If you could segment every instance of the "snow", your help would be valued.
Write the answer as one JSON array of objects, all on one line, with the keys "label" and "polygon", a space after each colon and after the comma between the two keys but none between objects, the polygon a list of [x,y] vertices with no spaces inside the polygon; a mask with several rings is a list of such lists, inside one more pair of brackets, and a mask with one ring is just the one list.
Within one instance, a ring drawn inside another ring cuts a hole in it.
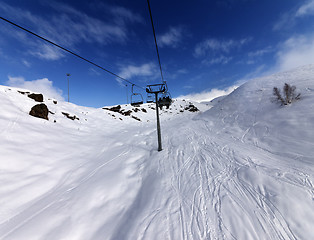
[{"label": "snow", "polygon": [[[0,239],[181,239],[314,239],[312,228],[314,220],[314,169],[313,165],[314,157],[314,64],[282,73],[249,81],[227,96],[205,104],[192,103],[202,112],[190,112],[184,109],[190,105],[190,101],[176,100],[170,109],[161,111],[163,151],[158,152],[154,104],[145,104],[137,109],[129,105],[121,105],[122,113],[131,110],[131,117],[109,110],[83,107],[69,103],[44,97],[44,102],[50,111],[49,121],[28,115],[31,107],[38,103],[19,92],[29,90],[0,86],[1,115],[0,122]],[[281,88],[285,82],[296,86],[301,95],[301,99],[288,106],[282,106],[272,101],[272,88],[276,86]],[[78,118],[74,120],[68,119],[62,111]]]}]

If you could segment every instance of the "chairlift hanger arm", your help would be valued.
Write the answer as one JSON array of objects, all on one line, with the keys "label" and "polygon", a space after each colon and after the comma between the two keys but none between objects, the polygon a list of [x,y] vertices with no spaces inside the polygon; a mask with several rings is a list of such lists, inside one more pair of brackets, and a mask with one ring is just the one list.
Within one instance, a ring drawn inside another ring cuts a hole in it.
[{"label": "chairlift hanger arm", "polygon": [[153,84],[151,85],[147,85],[146,92],[149,93],[155,93],[153,94],[164,92],[165,90],[165,84]]}]

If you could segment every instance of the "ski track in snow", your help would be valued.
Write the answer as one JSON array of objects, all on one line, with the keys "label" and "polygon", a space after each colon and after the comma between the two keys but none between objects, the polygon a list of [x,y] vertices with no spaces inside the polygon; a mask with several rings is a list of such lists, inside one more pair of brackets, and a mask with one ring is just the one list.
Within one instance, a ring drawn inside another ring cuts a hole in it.
[{"label": "ski track in snow", "polygon": [[[293,185],[301,189],[306,188],[313,198],[313,187],[306,172],[299,170],[295,172],[287,166],[286,170],[284,165],[273,167],[269,165],[265,166],[261,161],[273,158],[272,154],[260,149],[256,150],[256,145],[248,146],[239,141],[232,146],[224,145],[230,142],[219,136],[206,132],[202,136],[199,129],[195,130],[190,125],[179,127],[171,136],[164,136],[165,147],[163,157],[155,160],[153,155],[151,161],[152,166],[147,171],[159,175],[158,180],[154,185],[161,185],[162,191],[154,192],[153,189],[147,193],[150,197],[141,212],[145,212],[147,214],[139,214],[135,225],[122,235],[116,234],[113,239],[124,239],[125,235],[132,239],[259,239],[297,239],[284,216],[262,189],[257,188],[243,178],[239,172],[246,171],[257,176],[261,175],[265,178],[269,178],[273,181],[279,181],[285,184]],[[234,225],[230,225],[230,220],[225,222],[225,218],[234,218],[240,220],[244,217],[247,222],[248,226],[241,226],[243,230],[236,230]],[[185,144],[176,145],[177,139],[186,138]],[[259,158],[259,164],[252,159],[252,152],[259,152],[253,156]],[[285,174],[292,174],[294,178],[286,179]],[[242,153],[232,149],[245,149]],[[232,210],[237,207],[237,212]],[[157,198],[161,201],[153,201]]]},{"label": "ski track in snow", "polygon": [[[125,212],[110,239],[180,239],[184,240],[193,239],[297,239],[285,218],[280,211],[263,190],[255,187],[242,176],[247,171],[255,176],[261,176],[302,189],[306,189],[313,199],[313,187],[310,177],[310,173],[300,169],[291,169],[290,165],[285,166],[278,157],[253,145],[244,144],[241,140],[234,140],[230,145],[230,140],[209,130],[205,123],[199,121],[195,124],[176,126],[177,131],[173,131],[171,135],[163,134],[164,149],[161,153],[151,152],[149,162],[142,173],[141,187],[133,201]],[[83,184],[93,179],[97,173],[108,164],[118,159],[127,157],[132,150],[128,148],[122,150],[118,148],[111,159],[93,164],[86,163],[77,167],[67,174],[54,188],[32,203],[23,211],[0,225],[1,239],[10,239],[11,234],[15,232],[41,214],[52,209],[65,208],[76,190],[77,192]],[[142,140],[142,144],[146,144],[157,133],[144,129],[147,139]],[[241,220],[245,222],[245,229],[237,230],[236,223]],[[170,122],[163,127],[165,132],[173,127]],[[271,164],[264,163],[262,159],[273,159]],[[90,239],[103,239],[103,236],[96,235]],[[102,157],[102,151],[95,156],[95,160]],[[185,144],[176,140],[186,138]],[[234,149],[242,149],[241,153]],[[84,171],[80,172],[81,167]]]}]

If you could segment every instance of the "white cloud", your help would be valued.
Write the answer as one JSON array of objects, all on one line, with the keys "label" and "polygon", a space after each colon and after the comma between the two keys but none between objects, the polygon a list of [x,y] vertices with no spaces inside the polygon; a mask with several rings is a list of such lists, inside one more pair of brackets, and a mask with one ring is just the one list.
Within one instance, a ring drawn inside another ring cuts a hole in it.
[{"label": "white cloud", "polygon": [[248,55],[250,57],[260,57],[264,55],[273,51],[271,47],[266,47],[266,48],[254,51],[255,52],[249,52]]},{"label": "white cloud", "polygon": [[116,7],[112,7],[111,6],[110,11],[114,17],[115,21],[120,24],[124,24],[128,22],[132,22],[137,23],[135,22],[141,23],[145,22],[144,21],[142,17],[138,14],[134,13],[128,9],[118,6]]},{"label": "white cloud", "polygon": [[310,15],[314,15],[314,0],[309,0],[304,4],[300,6],[297,10],[293,9],[282,14],[277,22],[274,24],[273,29],[273,30],[278,31],[283,30],[281,29],[291,28],[295,26],[297,22],[298,18],[302,18],[302,17]]},{"label": "white cloud", "polygon": [[177,73],[180,74],[187,74],[188,72],[188,70],[186,69],[181,69],[177,70]]},{"label": "white cloud", "polygon": [[280,50],[277,53],[277,67],[279,71],[288,70],[300,66],[314,63],[314,58],[313,60],[314,52],[314,35],[305,36],[304,34],[299,36],[294,36],[285,41],[281,46]]},{"label": "white cloud", "polygon": [[252,38],[245,38],[238,40],[228,39],[230,40],[217,40],[219,39],[210,38],[196,45],[194,52],[194,57],[199,57],[204,56],[209,53],[215,53],[219,52],[228,53],[233,49],[239,48],[246,44],[252,40]]},{"label": "white cloud", "polygon": [[[142,23],[143,21],[141,17],[127,9],[120,7],[111,7],[106,11],[107,21],[100,20],[96,17],[88,15],[66,4],[53,1],[46,1],[50,8],[56,10],[48,15],[42,16],[36,15],[27,10],[12,6],[6,3],[0,3],[0,9],[4,12],[9,12],[11,16],[15,21],[24,23],[23,25],[30,26],[31,30],[40,35],[64,47],[72,49],[81,43],[96,43],[102,45],[106,45],[112,43],[123,43],[126,41],[130,31],[130,25],[136,23]],[[51,48],[39,40],[34,41],[34,38],[28,38],[29,35],[15,28],[3,29],[0,28],[0,32],[11,35],[27,44],[31,49],[30,53],[42,59],[51,60],[59,60],[62,56],[57,48]]]},{"label": "white cloud", "polygon": [[31,67],[31,63],[30,62],[26,60],[22,60],[22,63],[27,67]]},{"label": "white cloud", "polygon": [[174,80],[181,77],[181,76],[186,74],[190,72],[186,69],[183,68],[181,69],[174,70],[169,72],[167,71],[165,78],[169,80],[171,79]]},{"label": "white cloud", "polygon": [[179,26],[180,27],[170,27],[169,31],[158,37],[158,43],[160,47],[171,47],[175,48],[179,46],[177,45],[182,41],[183,33],[183,27]]},{"label": "white cloud", "polygon": [[[129,25],[132,23],[141,23],[143,21],[140,15],[136,14],[125,8],[121,7],[106,7],[105,15],[109,17],[106,22],[95,17],[86,14],[64,3],[57,2],[51,1],[50,6],[59,12],[53,15],[50,21],[46,21],[46,25],[48,25],[51,32],[51,36],[54,36],[57,32],[59,42],[67,42],[73,45],[83,41],[91,43],[95,42],[104,45],[114,42],[118,42],[122,43],[127,39],[129,31]],[[48,32],[44,29],[45,32]]]},{"label": "white cloud", "polygon": [[57,60],[65,56],[64,55],[61,51],[61,50],[53,46],[45,44],[40,44],[37,49],[31,50],[28,52],[31,54],[40,58],[40,59],[49,60]]},{"label": "white cloud", "polygon": [[282,14],[277,22],[276,21],[273,27],[274,32],[275,31],[279,31],[286,28],[290,28],[294,26],[295,24],[295,20],[294,13],[289,12],[285,12],[287,13]]},{"label": "white cloud", "polygon": [[21,88],[36,92],[41,93],[43,94],[45,98],[52,98],[58,100],[64,100],[62,96],[62,90],[59,89],[53,86],[53,82],[49,80],[46,78],[30,81],[26,81],[23,77],[14,77],[8,76],[9,80],[6,83],[6,85],[14,87]]},{"label": "white cloud", "polygon": [[112,18],[112,22],[105,22],[93,17],[89,16],[84,13],[77,10],[65,4],[60,3],[54,4],[54,6],[59,12],[51,17],[49,21],[44,20],[40,26],[40,30],[43,34],[47,34],[50,38],[54,39],[55,38],[57,42],[65,43],[68,46],[72,46],[82,42],[105,44],[113,42],[124,42],[127,37],[127,30],[124,24],[118,25],[113,21],[117,18]]},{"label": "white cloud", "polygon": [[269,46],[270,47],[265,47],[265,48],[249,52],[248,51],[248,55],[247,53],[248,59],[246,60],[240,61],[237,63],[244,64],[250,65],[255,64],[262,61],[263,60],[262,57],[267,54],[272,53],[276,50],[272,48],[272,47]]},{"label": "white cloud", "polygon": [[148,63],[140,66],[131,65],[125,66],[120,69],[120,73],[118,75],[122,76],[123,78],[130,79],[135,76],[145,76],[143,77],[151,76],[155,74],[156,74],[156,65],[152,63]]},{"label": "white cloud", "polygon": [[220,56],[219,57],[208,60],[204,60],[203,63],[211,65],[216,64],[226,64],[230,62],[233,58],[234,57],[227,57],[222,55]]},{"label": "white cloud", "polygon": [[297,11],[295,15],[297,17],[301,17],[307,15],[313,15],[314,13],[314,0],[311,0],[309,1],[300,7]]},{"label": "white cloud", "polygon": [[[263,64],[258,66],[255,69],[249,72],[239,80],[237,81],[238,85],[241,85],[249,80],[263,76],[269,75],[275,72],[272,70],[267,69],[265,64]],[[246,64],[250,64],[249,62]]]},{"label": "white cloud", "polygon": [[222,96],[227,95],[234,91],[234,90],[239,87],[235,85],[224,89],[219,89],[215,88],[210,90],[211,91],[204,91],[200,93],[194,93],[182,96],[179,96],[178,99],[183,99],[198,102],[208,102],[218,97]]},{"label": "white cloud", "polygon": [[99,76],[102,74],[97,70],[99,69],[96,70],[95,68],[91,67],[89,69],[89,73],[93,76]]}]

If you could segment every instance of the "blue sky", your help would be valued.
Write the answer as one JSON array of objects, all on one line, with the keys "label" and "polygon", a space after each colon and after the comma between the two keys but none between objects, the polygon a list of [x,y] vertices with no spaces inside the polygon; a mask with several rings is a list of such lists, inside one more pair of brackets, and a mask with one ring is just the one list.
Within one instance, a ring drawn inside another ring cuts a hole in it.
[{"label": "blue sky", "polygon": [[[199,100],[208,99],[209,94],[218,90],[227,91],[231,87],[249,79],[307,64],[313,63],[314,49],[314,0],[213,0],[181,1],[150,0],[164,76],[173,97],[184,96],[195,97]],[[146,0],[127,1],[123,0],[93,0],[89,1],[75,0],[62,1],[48,0],[1,0],[0,9],[0,16],[12,21],[66,48],[141,86],[161,82],[160,74]],[[97,107],[125,103],[131,94],[131,88],[107,73],[20,30],[0,19],[0,84],[27,88],[44,92],[54,97],[67,99],[67,73],[70,73],[70,101],[80,105]],[[135,92],[141,92],[145,100],[145,92],[141,89],[135,88]]]}]

